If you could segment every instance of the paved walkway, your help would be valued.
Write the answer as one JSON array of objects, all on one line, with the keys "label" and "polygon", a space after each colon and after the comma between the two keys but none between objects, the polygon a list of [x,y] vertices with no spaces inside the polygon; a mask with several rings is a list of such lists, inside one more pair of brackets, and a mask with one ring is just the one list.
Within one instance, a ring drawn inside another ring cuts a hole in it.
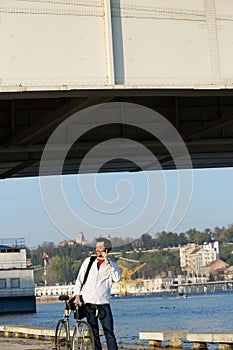
[{"label": "paved walkway", "polygon": [[0,350],[47,350],[55,350],[55,348],[54,343],[50,342],[44,342],[35,340],[15,339],[0,339]]},{"label": "paved walkway", "polygon": [[[44,341],[33,340],[17,339],[12,339],[0,338],[0,350],[55,350],[54,342]],[[142,347],[133,347],[135,346],[129,347],[121,347],[119,344],[119,350],[148,350],[148,348]],[[108,349],[105,347],[103,347],[103,350],[104,350]]]}]

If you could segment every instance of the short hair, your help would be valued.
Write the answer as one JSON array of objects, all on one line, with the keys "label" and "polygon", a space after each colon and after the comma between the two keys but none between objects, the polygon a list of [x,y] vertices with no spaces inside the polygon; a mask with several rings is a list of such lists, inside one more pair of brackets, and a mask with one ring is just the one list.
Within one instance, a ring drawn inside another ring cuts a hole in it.
[{"label": "short hair", "polygon": [[96,243],[99,242],[104,242],[105,249],[106,248],[107,248],[109,252],[110,251],[112,250],[112,244],[110,240],[110,239],[104,237],[100,237],[96,239]]}]

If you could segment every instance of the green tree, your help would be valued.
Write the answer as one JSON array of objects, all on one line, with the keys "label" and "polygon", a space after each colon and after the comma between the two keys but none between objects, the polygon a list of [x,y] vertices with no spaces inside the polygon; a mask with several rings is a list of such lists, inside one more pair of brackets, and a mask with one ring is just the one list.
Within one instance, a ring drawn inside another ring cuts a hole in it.
[{"label": "green tree", "polygon": [[212,240],[212,238],[210,232],[207,231],[209,230],[203,232],[199,231],[194,228],[193,229],[189,229],[186,233],[188,240],[191,243],[196,243],[200,245],[204,243],[204,242],[208,242]]},{"label": "green tree", "polygon": [[178,237],[178,242],[179,242],[178,244],[182,246],[183,245],[187,244],[188,242],[187,235],[185,233],[181,232]]},{"label": "green tree", "polygon": [[142,247],[146,249],[152,249],[153,245],[153,241],[152,236],[147,233],[143,234],[141,237]]},{"label": "green tree", "polygon": [[73,281],[74,279],[74,272],[72,268],[73,266],[73,262],[71,258],[69,256],[63,257],[55,256],[57,257],[53,257],[49,260],[49,264],[47,268],[47,278],[48,284],[57,284],[55,283],[63,284],[67,284]]}]

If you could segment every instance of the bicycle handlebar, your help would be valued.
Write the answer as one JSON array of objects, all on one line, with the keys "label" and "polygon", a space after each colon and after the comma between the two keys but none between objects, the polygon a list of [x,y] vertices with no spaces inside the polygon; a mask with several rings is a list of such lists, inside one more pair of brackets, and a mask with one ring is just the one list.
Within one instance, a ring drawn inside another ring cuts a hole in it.
[{"label": "bicycle handlebar", "polygon": [[75,297],[69,298],[69,296],[67,295],[60,295],[59,298],[60,301],[65,301],[65,305],[66,305],[65,309],[67,313],[66,316],[67,317],[69,317],[69,313],[71,310],[74,314],[74,318],[76,319],[79,318],[79,313],[80,311],[79,306],[86,304],[82,301],[81,303],[74,303]]}]

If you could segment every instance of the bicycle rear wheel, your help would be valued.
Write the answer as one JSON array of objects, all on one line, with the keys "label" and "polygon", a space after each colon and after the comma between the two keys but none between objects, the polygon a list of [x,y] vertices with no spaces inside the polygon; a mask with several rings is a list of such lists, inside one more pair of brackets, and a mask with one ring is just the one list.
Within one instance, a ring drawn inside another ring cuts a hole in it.
[{"label": "bicycle rear wheel", "polygon": [[72,350],[94,350],[94,339],[92,330],[88,322],[84,321],[81,321],[77,323],[74,329],[72,346]]},{"label": "bicycle rear wheel", "polygon": [[55,333],[55,346],[56,350],[70,350],[70,344],[69,337],[67,329],[66,321],[65,321],[62,319],[60,319],[57,323]]}]

